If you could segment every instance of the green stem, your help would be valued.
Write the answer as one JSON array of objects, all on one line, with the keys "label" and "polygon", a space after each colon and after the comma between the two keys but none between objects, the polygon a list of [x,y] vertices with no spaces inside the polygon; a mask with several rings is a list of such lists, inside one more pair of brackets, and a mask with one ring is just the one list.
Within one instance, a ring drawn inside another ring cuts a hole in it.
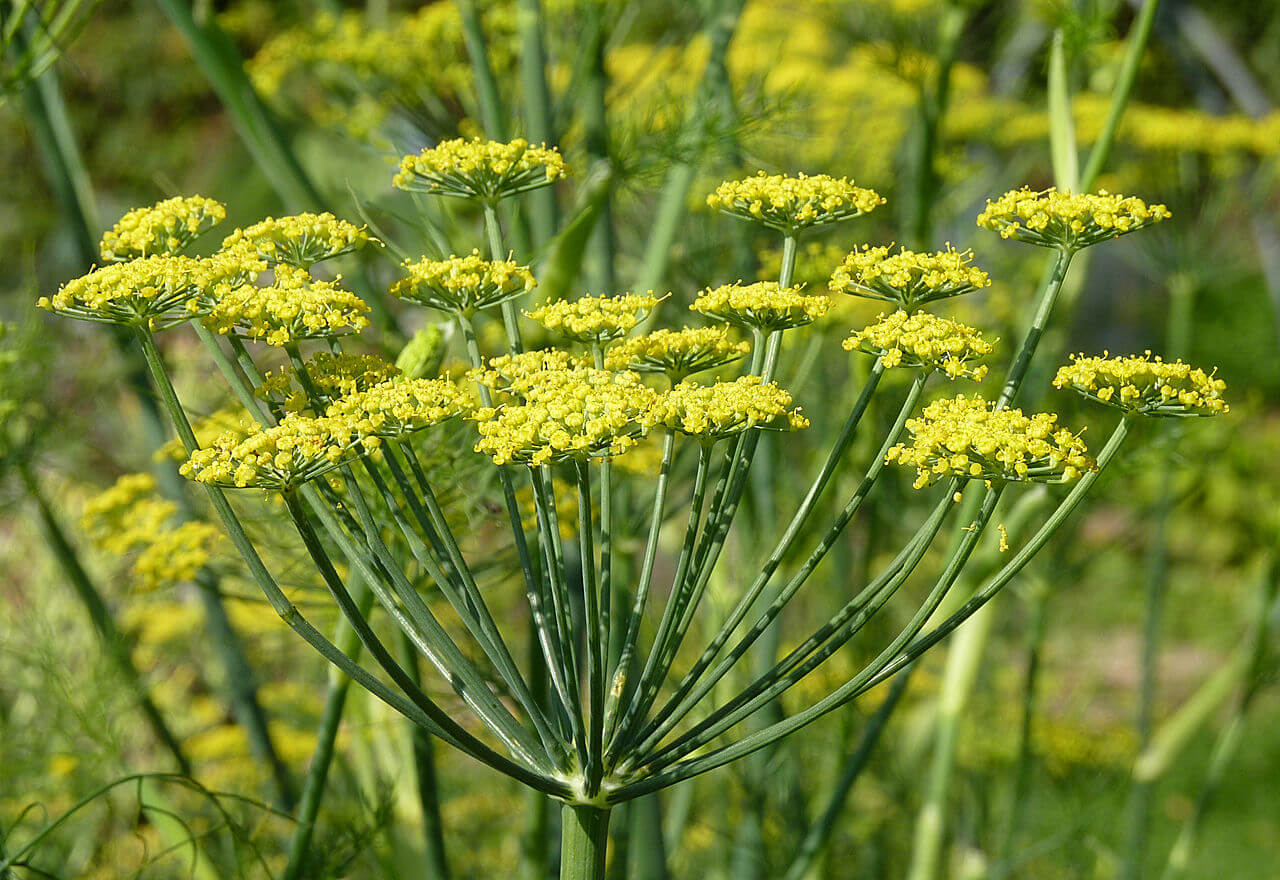
[{"label": "green stem", "polygon": [[605,880],[605,869],[610,809],[592,806],[565,804],[562,808],[562,824],[560,880]]},{"label": "green stem", "polygon": [[745,592],[702,654],[682,680],[673,695],[654,715],[652,720],[642,733],[644,743],[641,748],[654,744],[702,699],[773,620],[825,556],[861,506],[884,467],[887,450],[896,442],[923,388],[925,376],[920,374],[913,384],[894,423],[856,490],[816,548],[752,629],[733,650],[732,657],[725,660],[705,679],[700,679],[762,594],[771,578],[799,536],[821,494],[855,435],[857,427],[877,387],[884,366],[878,359],[832,450],[789,525],[755,580]]},{"label": "green stem", "polygon": [[[643,254],[640,269],[631,287],[641,292],[658,288],[663,284],[674,243],[687,210],[690,191],[698,170],[697,159],[692,156],[675,163],[668,169]],[[701,152],[711,114],[704,112],[712,94],[729,89],[726,61],[728,49],[744,4],[744,0],[715,0],[704,28],[710,44],[708,60],[682,136],[689,153]]]},{"label": "green stem", "polygon": [[[605,64],[607,36],[604,25],[605,7],[592,3],[583,11],[585,35],[583,53],[587,60],[580,115],[584,129],[584,145],[594,169],[607,169],[610,163],[607,105],[609,78]],[[607,185],[601,193],[597,217],[587,246],[592,256],[593,288],[602,293],[614,290],[616,283],[614,262],[615,256],[611,185]]]},{"label": "green stem", "polygon": [[188,0],[155,0],[185,39],[197,63],[228,111],[228,115],[255,160],[267,175],[270,183],[292,210],[319,209],[322,198],[290,147],[279,123],[266,107],[244,71],[243,60],[231,40],[212,19],[197,23]]},{"label": "green stem", "polygon": [[[516,17],[521,46],[521,70],[527,139],[534,144],[554,144],[551,95],[546,76],[546,54],[543,37],[543,12],[540,0],[518,0],[516,11]],[[527,195],[532,223],[531,246],[536,249],[541,248],[554,233],[558,222],[554,187],[542,187]]]},{"label": "green stem", "polygon": [[593,798],[598,792],[603,775],[603,744],[604,692],[607,642],[601,631],[601,586],[597,577],[593,533],[591,494],[588,463],[577,459],[574,464],[578,493],[578,541],[580,553],[585,611],[586,673],[588,684],[589,721],[586,774],[586,795]]},{"label": "green stem", "polygon": [[[492,261],[506,260],[509,256],[503,247],[500,221],[494,204],[486,202],[483,207],[486,232]],[[510,351],[514,354],[523,351],[523,346],[516,307],[513,301],[509,300],[502,303],[500,307]]]},{"label": "green stem", "polygon": [[634,727],[640,723],[656,696],[662,680],[663,658],[673,628],[682,611],[685,576],[692,557],[705,498],[707,476],[710,465],[710,447],[703,443],[699,448],[699,456],[686,531],[672,583],[672,589],[649,654],[634,690],[623,693],[619,705],[626,706],[609,746],[606,764],[614,761],[631,736]]},{"label": "green stem", "polygon": [[912,177],[914,183],[909,224],[914,248],[929,249],[932,230],[932,208],[935,202],[939,183],[936,165],[936,157],[939,129],[949,101],[951,78],[959,41],[969,12],[966,6],[958,4],[947,4],[938,23],[937,74],[934,83],[923,86],[919,106],[918,135],[913,153],[914,167]]},{"label": "green stem", "polygon": [[1159,0],[1145,0],[1127,38],[1125,56],[1112,93],[1112,97],[1101,132],[1090,152],[1079,182],[1081,191],[1088,192],[1105,166],[1115,142],[1123,112],[1132,93],[1139,66],[1152,30]]},{"label": "green stem", "polygon": [[661,461],[644,555],[634,601],[629,618],[621,652],[614,673],[608,698],[605,737],[611,739],[618,717],[619,702],[627,687],[627,683],[633,673],[632,664],[653,576],[661,530],[665,513],[665,502],[669,484],[674,451],[675,433],[668,430],[664,435]]},{"label": "green stem", "polygon": [[[422,815],[426,868],[426,874],[429,880],[449,880],[452,874],[447,859],[435,754],[435,748],[432,735],[422,728],[415,725],[410,730],[417,793]],[[405,668],[414,681],[421,684],[418,658],[412,640],[402,633],[402,650],[405,656]],[[541,800],[545,796],[530,790],[530,795]]]},{"label": "green stem", "polygon": [[[317,818],[324,794],[329,771],[333,760],[338,732],[352,679],[331,667],[324,706],[317,734],[317,744],[312,754],[311,765],[306,778],[298,808],[297,821],[288,848],[288,861],[281,880],[299,880],[308,866],[308,859]],[[359,658],[360,644],[355,632],[345,621],[341,621],[333,640],[338,649],[355,659]],[[366,586],[358,586],[353,593],[353,599],[363,615],[367,616],[372,608],[373,594]]]},{"label": "green stem", "polygon": [[1059,249],[1057,253],[1049,278],[1042,290],[1032,320],[1008,373],[996,406],[1000,409],[1006,408],[1014,402],[1051,317],[1074,253],[1066,249]]},{"label": "green stem", "polygon": [[458,0],[457,5],[462,24],[464,37],[471,63],[480,111],[480,118],[487,135],[494,140],[503,140],[508,136],[503,105],[490,59],[479,10],[475,0]]}]

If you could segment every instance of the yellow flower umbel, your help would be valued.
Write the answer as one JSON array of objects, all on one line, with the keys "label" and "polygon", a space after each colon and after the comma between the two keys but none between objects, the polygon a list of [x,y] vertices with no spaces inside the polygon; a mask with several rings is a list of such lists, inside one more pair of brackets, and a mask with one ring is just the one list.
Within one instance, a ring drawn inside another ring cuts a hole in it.
[{"label": "yellow flower umbel", "polygon": [[1172,216],[1163,204],[1148,205],[1139,198],[1114,195],[1104,191],[1094,194],[1075,194],[1059,192],[1053,187],[1040,193],[1024,188],[1006,193],[994,201],[988,200],[986,208],[977,218],[977,225],[999,232],[1001,236],[1045,247],[1053,247],[1073,251],[1144,228]]},{"label": "yellow flower umbel", "polygon": [[453,382],[442,379],[411,379],[381,383],[339,399],[328,408],[327,415],[351,421],[362,433],[397,440],[456,417],[471,407],[470,397]]},{"label": "yellow flower umbel", "polygon": [[824,296],[803,294],[799,288],[783,288],[776,282],[759,282],[747,285],[736,283],[702,291],[691,305],[691,309],[714,319],[736,324],[751,329],[768,332],[806,325],[823,316],[831,306],[831,300]]},{"label": "yellow flower umbel", "polygon": [[703,385],[691,382],[681,382],[660,396],[646,419],[648,428],[660,425],[677,432],[696,437],[709,443],[755,428],[782,430],[800,430],[810,425],[799,408],[792,408],[792,395],[773,383],[762,384],[759,376],[744,376],[732,381]]},{"label": "yellow flower umbel", "polygon": [[1057,427],[1057,415],[1042,412],[1027,417],[1018,409],[992,409],[983,398],[961,396],[933,401],[923,409],[921,417],[908,420],[906,426],[912,437],[911,442],[894,446],[887,452],[887,461],[917,468],[916,488],[924,488],[944,477],[973,478],[995,481],[1028,481],[1060,483],[1073,481],[1095,466],[1082,440],[1069,430]]},{"label": "yellow flower umbel", "polygon": [[520,266],[513,261],[485,261],[476,249],[469,255],[441,260],[406,261],[403,266],[407,276],[390,287],[392,295],[409,302],[455,314],[469,315],[478,310],[496,306],[532,291],[537,282],[527,267]]},{"label": "yellow flower umbel", "polygon": [[[317,352],[305,361],[304,366],[313,388],[323,403],[329,403],[349,395],[361,392],[399,376],[399,368],[375,354]],[[267,374],[254,395],[288,411],[299,412],[310,406],[294,368],[287,367]]]},{"label": "yellow flower umbel", "polygon": [[588,460],[618,456],[634,446],[644,431],[644,421],[656,401],[656,392],[641,383],[637,374],[582,368],[534,372],[511,386],[525,401],[475,411],[480,437],[475,450],[488,455],[499,465],[514,462],[536,467],[568,460]]},{"label": "yellow flower umbel", "polygon": [[156,483],[150,474],[130,474],[122,477],[111,487],[87,501],[82,516],[82,526],[94,544],[110,553],[121,554],[139,551],[131,567],[133,589],[145,591],[192,580],[209,559],[221,536],[220,531],[208,523],[194,521],[172,526],[172,520],[177,512],[176,505],[155,495]]},{"label": "yellow flower umbel", "polygon": [[832,293],[844,293],[896,303],[902,308],[909,309],[934,301],[970,293],[988,286],[990,282],[987,273],[972,265],[972,251],[958,252],[951,248],[935,253],[917,253],[904,248],[892,255],[889,247],[865,246],[848,254],[830,277],[829,287]]},{"label": "yellow flower umbel", "polygon": [[365,246],[371,240],[366,229],[338,219],[330,213],[304,213],[280,218],[267,218],[245,229],[238,229],[225,239],[222,245],[223,251],[252,253],[273,265],[282,263],[300,269],[308,269],[317,263],[353,252]]},{"label": "yellow flower umbel", "polygon": [[566,339],[589,345],[600,345],[622,337],[638,324],[642,316],[654,307],[660,300],[651,293],[641,294],[628,293],[612,297],[582,297],[573,301],[563,300],[547,303],[527,315],[553,333]]},{"label": "yellow flower umbel", "polygon": [[393,185],[402,189],[490,202],[552,184],[567,175],[569,170],[558,150],[544,146],[536,147],[521,139],[501,143],[479,139],[469,140],[459,138],[442,142],[437,146],[403,158],[398,172],[393,179]]},{"label": "yellow flower umbel", "polygon": [[131,567],[134,587],[141,591],[152,591],[168,585],[190,582],[208,562],[214,549],[223,538],[222,532],[212,524],[191,520],[174,528],[157,532],[137,556]]},{"label": "yellow flower umbel", "polygon": [[674,384],[690,375],[722,367],[745,356],[750,350],[749,343],[731,340],[726,326],[686,327],[679,330],[660,329],[632,339],[622,341],[608,349],[605,356],[605,367],[614,370],[631,370],[643,373],[665,373]]},{"label": "yellow flower umbel", "polygon": [[1166,362],[1148,352],[1141,356],[1119,357],[1073,355],[1071,364],[1061,367],[1052,382],[1056,388],[1070,388],[1093,400],[1130,412],[1157,417],[1211,416],[1228,412],[1229,406],[1223,397],[1226,385],[1223,380],[1180,361]]},{"label": "yellow flower umbel", "polygon": [[494,357],[487,361],[485,367],[468,371],[468,378],[495,391],[506,391],[515,386],[520,386],[543,373],[568,370],[589,366],[586,359],[561,349],[542,349]]},{"label": "yellow flower umbel", "polygon": [[66,283],[51,297],[42,297],[37,304],[44,309],[78,319],[159,330],[191,319],[190,305],[198,299],[221,296],[248,280],[260,266],[246,266],[243,260],[224,256],[203,259],[175,256],[153,256],[107,265]]},{"label": "yellow flower umbel", "polygon": [[220,202],[200,196],[170,198],[151,206],[128,211],[103,237],[100,246],[102,260],[109,262],[125,261],[147,256],[180,254],[192,241],[224,220],[226,215],[225,206]]},{"label": "yellow flower umbel", "polygon": [[970,367],[971,363],[990,355],[992,347],[975,328],[944,318],[921,312],[913,314],[900,310],[879,318],[876,322],[855,333],[841,344],[848,351],[857,350],[880,357],[885,367],[903,366],[943,372],[950,378],[968,376],[979,382],[987,373],[987,366]]},{"label": "yellow flower umbel", "polygon": [[137,544],[140,537],[162,528],[165,522],[176,513],[176,505],[156,496],[156,481],[152,475],[145,473],[123,475],[110,487],[87,501],[82,512],[81,527],[97,546],[114,553],[124,553]]},{"label": "yellow flower umbel", "polygon": [[836,178],[826,175],[806,176],[767,175],[762,171],[756,175],[742,180],[723,182],[707,199],[708,206],[730,215],[757,222],[788,234],[793,234],[803,229],[832,223],[857,217],[883,204],[885,200],[872,190],[856,186],[846,178]]},{"label": "yellow flower umbel", "polygon": [[216,297],[191,304],[192,310],[200,313],[204,324],[211,330],[223,334],[233,333],[275,346],[281,346],[308,339],[331,338],[363,330],[369,324],[365,315],[369,310],[368,305],[353,293],[342,288],[338,283],[314,279],[307,271],[282,263],[274,268],[274,283],[265,287],[246,285],[223,291]]},{"label": "yellow flower umbel", "polygon": [[231,488],[259,488],[289,491],[338,467],[379,444],[378,438],[361,433],[352,419],[328,417],[313,418],[295,414],[285,417],[278,425],[266,428],[258,427],[248,433],[232,432],[217,437],[209,447],[196,450],[180,468],[182,475],[196,482]]}]

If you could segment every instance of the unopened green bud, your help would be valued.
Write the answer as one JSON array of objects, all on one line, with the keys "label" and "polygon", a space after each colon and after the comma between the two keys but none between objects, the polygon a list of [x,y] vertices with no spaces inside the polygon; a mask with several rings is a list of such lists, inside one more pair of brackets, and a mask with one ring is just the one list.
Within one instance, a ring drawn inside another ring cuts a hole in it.
[{"label": "unopened green bud", "polygon": [[440,328],[435,325],[430,325],[418,331],[397,356],[395,364],[401,371],[403,375],[409,378],[432,378],[438,375],[445,353],[445,338]]}]

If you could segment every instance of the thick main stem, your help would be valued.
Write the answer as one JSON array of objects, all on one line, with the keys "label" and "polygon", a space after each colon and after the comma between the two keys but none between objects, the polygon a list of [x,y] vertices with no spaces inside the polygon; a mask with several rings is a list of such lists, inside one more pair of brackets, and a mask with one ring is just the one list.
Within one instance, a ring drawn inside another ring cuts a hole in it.
[{"label": "thick main stem", "polygon": [[562,809],[562,824],[560,880],[605,880],[605,870],[610,809],[584,805],[565,804]]}]

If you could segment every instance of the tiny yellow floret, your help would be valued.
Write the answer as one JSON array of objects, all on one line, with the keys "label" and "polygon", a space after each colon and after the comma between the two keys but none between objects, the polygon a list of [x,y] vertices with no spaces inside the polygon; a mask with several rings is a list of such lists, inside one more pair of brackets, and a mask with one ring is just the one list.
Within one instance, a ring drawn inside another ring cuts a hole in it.
[{"label": "tiny yellow floret", "polygon": [[267,286],[242,285],[229,290],[223,289],[217,297],[207,301],[194,301],[190,304],[193,312],[198,312],[206,327],[221,334],[233,333],[274,346],[281,346],[308,339],[324,339],[359,332],[367,326],[369,307],[362,299],[339,285],[340,279],[325,281],[313,278],[308,271],[280,263],[274,269],[274,282]]},{"label": "tiny yellow floret", "polygon": [[258,488],[290,491],[379,446],[380,439],[361,430],[354,419],[343,417],[309,417],[291,413],[273,427],[256,427],[248,433],[232,432],[219,436],[207,447],[194,451],[180,469],[182,475],[196,482],[230,488]]},{"label": "tiny yellow floret", "polygon": [[451,381],[443,379],[403,379],[383,382],[335,401],[327,410],[328,416],[349,420],[363,434],[373,435],[386,439],[398,440],[456,417],[471,408],[471,397]]},{"label": "tiny yellow floret", "polygon": [[534,467],[570,460],[587,461],[615,457],[636,446],[645,429],[645,420],[656,401],[656,392],[641,383],[639,374],[580,367],[532,372],[512,382],[510,390],[522,400],[495,408],[479,408],[473,413],[480,435],[475,450],[490,456],[496,464],[519,463]]},{"label": "tiny yellow floret", "polygon": [[159,330],[190,320],[194,302],[224,295],[252,278],[260,267],[238,258],[220,255],[207,259],[165,255],[144,257],[125,262],[109,264],[64,284],[53,297],[41,297],[37,303],[40,308],[77,319]]}]

